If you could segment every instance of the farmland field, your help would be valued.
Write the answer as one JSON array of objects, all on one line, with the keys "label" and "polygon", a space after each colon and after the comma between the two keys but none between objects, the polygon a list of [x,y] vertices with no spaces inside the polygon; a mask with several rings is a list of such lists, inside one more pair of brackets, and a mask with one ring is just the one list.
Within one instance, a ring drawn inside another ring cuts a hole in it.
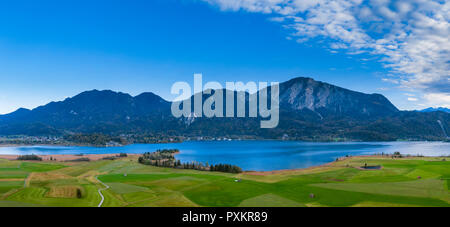
[{"label": "farmland field", "polygon": [[[238,174],[164,168],[142,165],[137,162],[137,155],[110,161],[103,160],[79,163],[47,161],[39,162],[0,160],[0,206],[69,206],[94,207],[99,205],[101,198],[97,190],[106,187],[99,180],[110,187],[102,191],[105,198],[103,206],[127,206],[131,207],[154,206],[167,206],[171,207],[188,206],[242,206],[246,207],[283,206],[450,206],[449,178],[450,174],[450,161],[443,158],[397,158],[377,156],[348,158],[323,166],[308,169],[270,172],[246,172]],[[367,164],[371,166],[382,166],[377,170],[366,170],[359,168]]]}]

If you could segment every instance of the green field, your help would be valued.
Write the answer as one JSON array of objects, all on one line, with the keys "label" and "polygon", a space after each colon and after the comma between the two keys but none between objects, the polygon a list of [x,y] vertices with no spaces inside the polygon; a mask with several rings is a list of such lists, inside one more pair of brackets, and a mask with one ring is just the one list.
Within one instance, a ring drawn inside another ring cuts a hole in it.
[{"label": "green field", "polygon": [[[97,189],[105,188],[98,180],[107,184],[110,188],[102,191],[106,201],[101,206],[128,206],[132,207],[153,206],[213,206],[274,207],[320,206],[450,206],[450,161],[439,158],[402,158],[394,159],[387,157],[354,157],[339,161],[326,166],[301,170],[278,172],[263,175],[252,173],[234,174],[154,167],[138,164],[136,156],[112,161],[99,161],[84,163],[34,162],[0,160],[0,206],[98,206],[101,199]],[[364,163],[383,166],[378,170],[361,170]],[[81,199],[76,193],[81,191]],[[242,179],[238,183],[235,179]]]}]

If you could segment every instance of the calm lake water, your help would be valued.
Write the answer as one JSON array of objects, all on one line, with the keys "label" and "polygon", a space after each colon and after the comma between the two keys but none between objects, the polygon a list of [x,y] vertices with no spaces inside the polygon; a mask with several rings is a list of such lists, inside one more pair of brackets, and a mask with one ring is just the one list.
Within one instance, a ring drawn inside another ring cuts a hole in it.
[{"label": "calm lake water", "polygon": [[213,164],[214,163],[225,163],[238,165],[245,170],[265,171],[286,169],[305,168],[320,165],[333,161],[338,157],[375,154],[380,153],[391,153],[398,152],[405,154],[431,156],[450,156],[450,143],[438,142],[364,142],[328,143],[300,142],[286,141],[207,141],[203,142],[188,142],[172,144],[138,144],[120,147],[97,148],[93,147],[66,147],[44,146],[16,147],[0,147],[0,155],[5,154],[21,155],[26,154],[48,155],[63,154],[91,154],[128,153],[137,153],[152,152],[158,149],[171,148],[176,148],[182,152],[175,157],[184,162],[195,161]]}]

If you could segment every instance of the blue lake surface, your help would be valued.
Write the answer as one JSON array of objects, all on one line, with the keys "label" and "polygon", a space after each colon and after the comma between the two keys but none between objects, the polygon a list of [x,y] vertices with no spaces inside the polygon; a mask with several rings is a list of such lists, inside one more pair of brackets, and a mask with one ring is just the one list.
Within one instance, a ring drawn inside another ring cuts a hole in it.
[{"label": "blue lake surface", "polygon": [[32,146],[26,147],[0,147],[0,155],[5,154],[16,155],[31,154],[44,155],[67,154],[97,154],[130,153],[137,154],[147,152],[152,152],[158,149],[170,149],[175,148],[181,151],[175,157],[183,162],[195,161],[212,164],[219,163],[224,163],[237,165],[245,170],[266,171],[288,169],[305,168],[324,164],[333,161],[337,158],[348,155],[352,156],[399,152],[405,154],[431,156],[450,156],[450,143],[438,142],[361,142],[327,143],[284,141],[190,141],[190,142],[167,144],[137,144],[120,147],[109,147],[105,148],[87,147]]}]

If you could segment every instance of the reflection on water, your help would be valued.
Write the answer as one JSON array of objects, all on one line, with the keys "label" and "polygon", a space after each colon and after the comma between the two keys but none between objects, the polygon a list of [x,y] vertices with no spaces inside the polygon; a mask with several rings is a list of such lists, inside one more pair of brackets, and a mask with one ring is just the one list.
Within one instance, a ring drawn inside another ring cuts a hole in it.
[{"label": "reflection on water", "polygon": [[0,154],[36,154],[40,155],[69,154],[94,154],[129,153],[138,153],[151,152],[158,149],[171,148],[177,148],[182,152],[175,157],[183,162],[196,161],[213,164],[216,163],[226,163],[238,165],[245,170],[267,171],[272,170],[303,168],[324,164],[335,160],[336,158],[350,155],[354,156],[381,153],[391,153],[398,152],[405,154],[431,156],[450,156],[450,143],[438,142],[359,142],[337,143],[325,143],[282,141],[206,141],[204,142],[188,142],[172,144],[138,144],[121,147],[110,147],[106,148],[88,147],[70,147],[48,146],[16,147],[0,147]]}]

